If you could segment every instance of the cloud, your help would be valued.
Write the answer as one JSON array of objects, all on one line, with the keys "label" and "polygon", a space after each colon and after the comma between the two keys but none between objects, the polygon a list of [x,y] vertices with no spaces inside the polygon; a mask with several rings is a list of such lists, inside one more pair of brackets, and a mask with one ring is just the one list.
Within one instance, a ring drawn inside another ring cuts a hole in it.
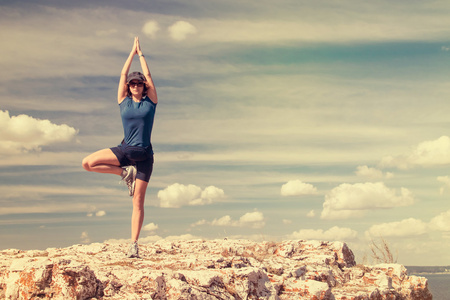
[{"label": "cloud", "polygon": [[141,228],[145,231],[149,231],[152,232],[156,231],[159,227],[156,223],[155,225],[152,221],[152,223],[150,223],[142,227],[144,228]]},{"label": "cloud", "polygon": [[177,41],[181,41],[186,39],[187,36],[191,34],[195,34],[197,31],[196,27],[189,23],[185,21],[178,21],[168,28],[171,38]]},{"label": "cloud", "polygon": [[438,181],[443,183],[445,185],[440,188],[440,194],[442,195],[444,193],[445,189],[446,188],[450,187],[450,178],[447,176],[441,176],[437,177],[437,179]]},{"label": "cloud", "polygon": [[450,164],[450,138],[447,136],[442,136],[435,140],[422,142],[409,153],[393,156],[387,156],[383,158],[380,163],[380,167],[395,167],[401,169],[408,169],[416,166],[429,167]]},{"label": "cloud", "polygon": [[284,219],[282,220],[283,224],[287,225],[292,224],[292,220],[288,219]]},{"label": "cloud", "polygon": [[390,208],[410,205],[414,203],[413,197],[410,191],[405,188],[400,188],[400,194],[398,195],[394,189],[389,189],[382,182],[374,183],[367,182],[367,183],[348,184],[344,183],[333,189],[325,196],[325,201],[323,204],[323,210],[321,216],[322,219],[346,219],[352,217],[362,217],[368,209],[373,209]]},{"label": "cloud", "polygon": [[238,226],[238,225],[237,221],[233,221],[231,217],[230,218],[229,214],[218,219],[214,219],[210,224],[214,226]]},{"label": "cloud", "polygon": [[381,236],[382,238],[389,237],[395,237],[416,236],[421,235],[426,233],[428,227],[426,223],[420,220],[411,218],[400,221],[380,224],[371,226],[369,230],[366,232],[366,236],[377,237]]},{"label": "cloud", "polygon": [[142,28],[142,32],[148,37],[154,38],[159,30],[160,29],[158,23],[155,21],[147,21]]},{"label": "cloud", "polygon": [[191,223],[191,227],[193,227],[205,225],[209,223],[204,219],[200,220],[192,224]]},{"label": "cloud", "polygon": [[90,239],[88,233],[89,232],[82,232],[81,236],[80,237],[82,243],[90,243]]},{"label": "cloud", "polygon": [[255,211],[255,212],[246,213],[246,214],[240,217],[239,222],[240,226],[243,227],[260,228],[264,227],[265,223],[263,213]]},{"label": "cloud", "polygon": [[309,218],[314,218],[315,216],[315,212],[316,211],[312,210],[308,212],[306,216]]},{"label": "cloud", "polygon": [[450,210],[449,210],[438,215],[431,219],[428,223],[414,218],[410,218],[399,221],[379,224],[374,225],[370,227],[371,228],[364,233],[368,237],[378,236],[385,237],[410,237],[422,235],[427,233],[427,231],[440,231],[446,233],[450,232]]},{"label": "cloud", "polygon": [[97,213],[95,215],[98,217],[102,217],[106,215],[106,212],[102,210],[102,211],[95,212]]},{"label": "cloud", "polygon": [[357,232],[349,228],[342,228],[335,226],[325,231],[321,229],[316,230],[312,229],[304,229],[294,232],[287,237],[290,239],[303,239],[308,240],[312,239],[315,240],[338,241],[351,240],[357,238]]},{"label": "cloud", "polygon": [[317,193],[317,189],[312,185],[307,183],[304,183],[300,180],[293,180],[289,181],[281,187],[281,195],[284,196],[293,196],[310,195],[315,194]]},{"label": "cloud", "polygon": [[[106,215],[106,212],[102,210],[103,211],[99,211],[95,212],[95,215],[95,216],[100,217],[102,217]],[[91,212],[86,215],[89,217],[93,217],[94,215],[94,213]]]},{"label": "cloud", "polygon": [[393,177],[393,173],[387,172],[384,174],[382,171],[375,168],[371,168],[365,165],[363,166],[358,166],[356,171],[354,172],[357,176],[375,180],[383,179],[384,178],[389,179]]},{"label": "cloud", "polygon": [[[223,190],[213,186],[209,186],[202,191],[201,196],[202,201],[200,202],[204,203],[203,202],[207,204],[213,203],[215,200],[219,199],[223,199],[225,196],[225,194]],[[203,204],[198,204],[201,205]]]},{"label": "cloud", "polygon": [[442,46],[441,49],[442,51],[449,52],[450,51],[450,47],[448,46]]},{"label": "cloud", "polygon": [[209,186],[202,191],[200,187],[193,185],[186,185],[175,183],[162,190],[160,190],[157,195],[160,201],[160,206],[168,208],[179,208],[183,206],[194,206],[210,204],[225,197],[225,194],[223,190],[213,186]]},{"label": "cloud", "polygon": [[256,211],[254,212],[250,212],[243,215],[237,220],[233,220],[230,215],[226,215],[217,219],[217,218],[210,222],[203,219],[191,225],[193,227],[203,225],[219,226],[240,227],[254,228],[257,229],[265,227],[265,221],[263,213]]},{"label": "cloud", "polygon": [[432,229],[439,231],[443,231],[450,232],[450,210],[447,211],[442,213],[432,219],[429,224]]},{"label": "cloud", "polygon": [[0,128],[3,128],[0,132],[0,153],[5,154],[15,154],[18,152],[41,151],[41,147],[55,143],[72,141],[78,132],[77,130],[65,124],[59,125],[54,124],[47,120],[36,119],[27,115],[10,116],[8,111],[0,111]]}]

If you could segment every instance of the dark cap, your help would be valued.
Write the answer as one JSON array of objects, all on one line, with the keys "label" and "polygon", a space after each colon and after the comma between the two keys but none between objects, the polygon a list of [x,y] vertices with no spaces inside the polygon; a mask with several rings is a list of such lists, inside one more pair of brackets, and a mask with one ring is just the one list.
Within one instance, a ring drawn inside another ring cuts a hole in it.
[{"label": "dark cap", "polygon": [[127,83],[128,83],[132,80],[134,80],[145,81],[146,79],[144,75],[140,72],[133,72],[129,74],[128,73],[127,79]]}]

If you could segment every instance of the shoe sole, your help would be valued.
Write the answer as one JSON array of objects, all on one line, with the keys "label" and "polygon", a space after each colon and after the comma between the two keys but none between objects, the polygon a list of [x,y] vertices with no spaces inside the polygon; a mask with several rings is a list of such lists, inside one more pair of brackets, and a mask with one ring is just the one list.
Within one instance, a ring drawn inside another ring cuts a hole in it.
[{"label": "shoe sole", "polygon": [[132,167],[134,168],[131,168],[133,173],[132,176],[133,180],[131,185],[131,189],[129,191],[129,197],[134,196],[135,186],[137,172],[136,167]]},{"label": "shoe sole", "polygon": [[136,180],[135,179],[132,183],[131,191],[129,193],[130,196],[134,196],[135,188],[135,184]]}]

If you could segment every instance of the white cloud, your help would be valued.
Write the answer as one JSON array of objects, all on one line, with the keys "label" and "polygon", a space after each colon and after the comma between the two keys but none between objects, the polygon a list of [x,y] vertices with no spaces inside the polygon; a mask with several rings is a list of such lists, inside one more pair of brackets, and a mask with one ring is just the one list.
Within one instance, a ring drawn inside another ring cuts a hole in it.
[{"label": "white cloud", "polygon": [[97,217],[102,217],[106,215],[106,212],[102,210],[100,211],[98,211],[94,213],[95,212],[91,212],[87,213],[88,218],[89,217],[93,217],[95,213],[96,218]]},{"label": "white cloud", "polygon": [[450,51],[450,47],[448,46],[442,46],[441,49],[442,51],[449,52]]},{"label": "white cloud", "polygon": [[214,219],[210,224],[214,226],[238,226],[238,224],[237,222],[232,220],[231,216],[227,215],[218,219]]},{"label": "white cloud", "polygon": [[315,194],[317,193],[317,189],[312,185],[307,183],[304,183],[300,180],[293,180],[289,181],[281,187],[281,195],[284,196],[291,196],[310,195]]},{"label": "white cloud", "polygon": [[378,224],[372,226],[364,233],[368,237],[378,237],[380,236],[384,238],[387,237],[412,237],[421,235],[425,234],[429,231],[439,231],[444,232],[443,238],[446,233],[450,232],[450,210],[449,210],[438,215],[431,219],[428,223],[418,219],[412,218],[405,219],[400,221]]},{"label": "white cloud", "polygon": [[181,41],[186,39],[187,36],[191,34],[195,34],[197,31],[196,27],[189,23],[185,21],[178,21],[168,28],[171,38],[177,41]]},{"label": "white cloud", "polygon": [[142,28],[142,32],[148,37],[152,37],[151,38],[155,37],[160,28],[159,27],[158,22],[154,21],[147,21]]},{"label": "white cloud", "polygon": [[223,199],[225,196],[225,194],[223,190],[219,188],[213,186],[209,186],[203,190],[201,194],[202,203],[210,204],[214,202],[215,200],[219,199]]},{"label": "white cloud", "polygon": [[292,224],[292,220],[286,219],[284,219],[282,220],[283,224],[287,225]]},{"label": "white cloud", "polygon": [[98,217],[102,217],[106,215],[106,212],[102,210],[103,211],[98,211],[94,214]]},{"label": "white cloud", "polygon": [[206,220],[205,219],[201,219],[203,220],[200,220],[192,224],[191,223],[191,227],[194,227],[203,225],[208,224]]},{"label": "white cloud", "polygon": [[314,210],[312,210],[308,212],[306,216],[309,218],[314,218],[315,216],[316,215]]},{"label": "white cloud", "polygon": [[210,204],[225,197],[224,191],[223,190],[213,186],[209,186],[203,190],[199,187],[191,184],[186,186],[186,185],[175,183],[162,190],[160,190],[157,195],[160,201],[160,206],[168,208],[177,208],[188,205],[190,206],[194,206]]},{"label": "white cloud", "polygon": [[396,167],[400,169],[406,169],[417,166],[429,167],[441,165],[446,165],[450,164],[450,138],[447,136],[442,136],[435,140],[422,142],[409,153],[393,156],[387,156],[382,159],[380,163],[380,167]]},{"label": "white cloud", "polygon": [[363,166],[358,166],[356,171],[354,172],[357,176],[375,180],[383,179],[384,178],[389,179],[393,177],[393,174],[389,172],[383,173],[382,171],[375,168],[373,168],[369,167],[365,165]]},{"label": "white cloud", "polygon": [[10,116],[8,111],[0,111],[0,128],[3,128],[0,132],[0,153],[5,154],[16,154],[17,152],[40,151],[42,146],[62,142],[67,142],[72,140],[78,132],[77,130],[65,124],[59,125],[54,124],[47,120],[36,119],[27,115]]},{"label": "white cloud", "polygon": [[185,185],[176,183],[169,186],[163,190],[160,190],[157,195],[160,200],[160,206],[163,207],[174,208],[178,208],[185,205],[188,205],[193,202],[197,204],[199,199],[202,191],[200,187],[193,185]]},{"label": "white cloud", "polygon": [[428,227],[426,223],[420,220],[411,218],[400,221],[380,224],[371,226],[369,230],[366,232],[366,236],[377,237],[397,237],[414,236],[421,235],[426,233]]},{"label": "white cloud", "polygon": [[152,221],[152,223],[150,223],[142,227],[144,228],[141,228],[145,231],[149,231],[151,232],[156,231],[159,227],[156,223],[155,225]]},{"label": "white cloud", "polygon": [[245,227],[257,228],[261,228],[264,227],[265,223],[263,213],[255,211],[255,212],[246,213],[246,214],[240,217],[239,222],[240,226]]},{"label": "white cloud", "polygon": [[316,230],[312,229],[304,229],[294,232],[287,237],[293,239],[303,239],[308,240],[310,239],[315,240],[338,241],[342,241],[355,239],[357,236],[357,232],[349,228],[342,228],[335,226],[325,231],[321,229]]},{"label": "white cloud", "polygon": [[250,212],[243,215],[237,220],[233,220],[231,216],[226,215],[217,219],[217,218],[210,222],[203,219],[191,225],[193,227],[203,225],[222,226],[239,227],[256,228],[256,229],[265,227],[265,221],[263,213],[256,211],[254,212]]},{"label": "white cloud", "polygon": [[89,232],[82,232],[81,236],[80,237],[82,243],[90,243],[90,239],[88,233]]},{"label": "white cloud", "polygon": [[367,182],[367,183],[348,184],[344,183],[333,189],[325,196],[325,201],[323,204],[323,210],[321,216],[322,219],[344,219],[352,217],[362,217],[368,209],[390,208],[410,205],[414,203],[413,197],[410,191],[405,188],[401,188],[399,196],[394,189],[389,189],[382,182],[374,183]]},{"label": "white cloud", "polygon": [[431,228],[435,230],[442,231],[450,232],[450,210],[447,211],[442,213],[432,219],[429,224]]}]

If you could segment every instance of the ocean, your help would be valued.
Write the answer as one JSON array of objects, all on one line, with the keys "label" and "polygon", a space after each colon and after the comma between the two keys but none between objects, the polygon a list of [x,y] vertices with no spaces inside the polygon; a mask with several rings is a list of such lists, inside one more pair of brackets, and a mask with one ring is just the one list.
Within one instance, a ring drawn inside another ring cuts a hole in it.
[{"label": "ocean", "polygon": [[433,300],[450,300],[450,274],[411,274],[413,275],[427,278],[428,280],[428,286],[433,296]]}]

